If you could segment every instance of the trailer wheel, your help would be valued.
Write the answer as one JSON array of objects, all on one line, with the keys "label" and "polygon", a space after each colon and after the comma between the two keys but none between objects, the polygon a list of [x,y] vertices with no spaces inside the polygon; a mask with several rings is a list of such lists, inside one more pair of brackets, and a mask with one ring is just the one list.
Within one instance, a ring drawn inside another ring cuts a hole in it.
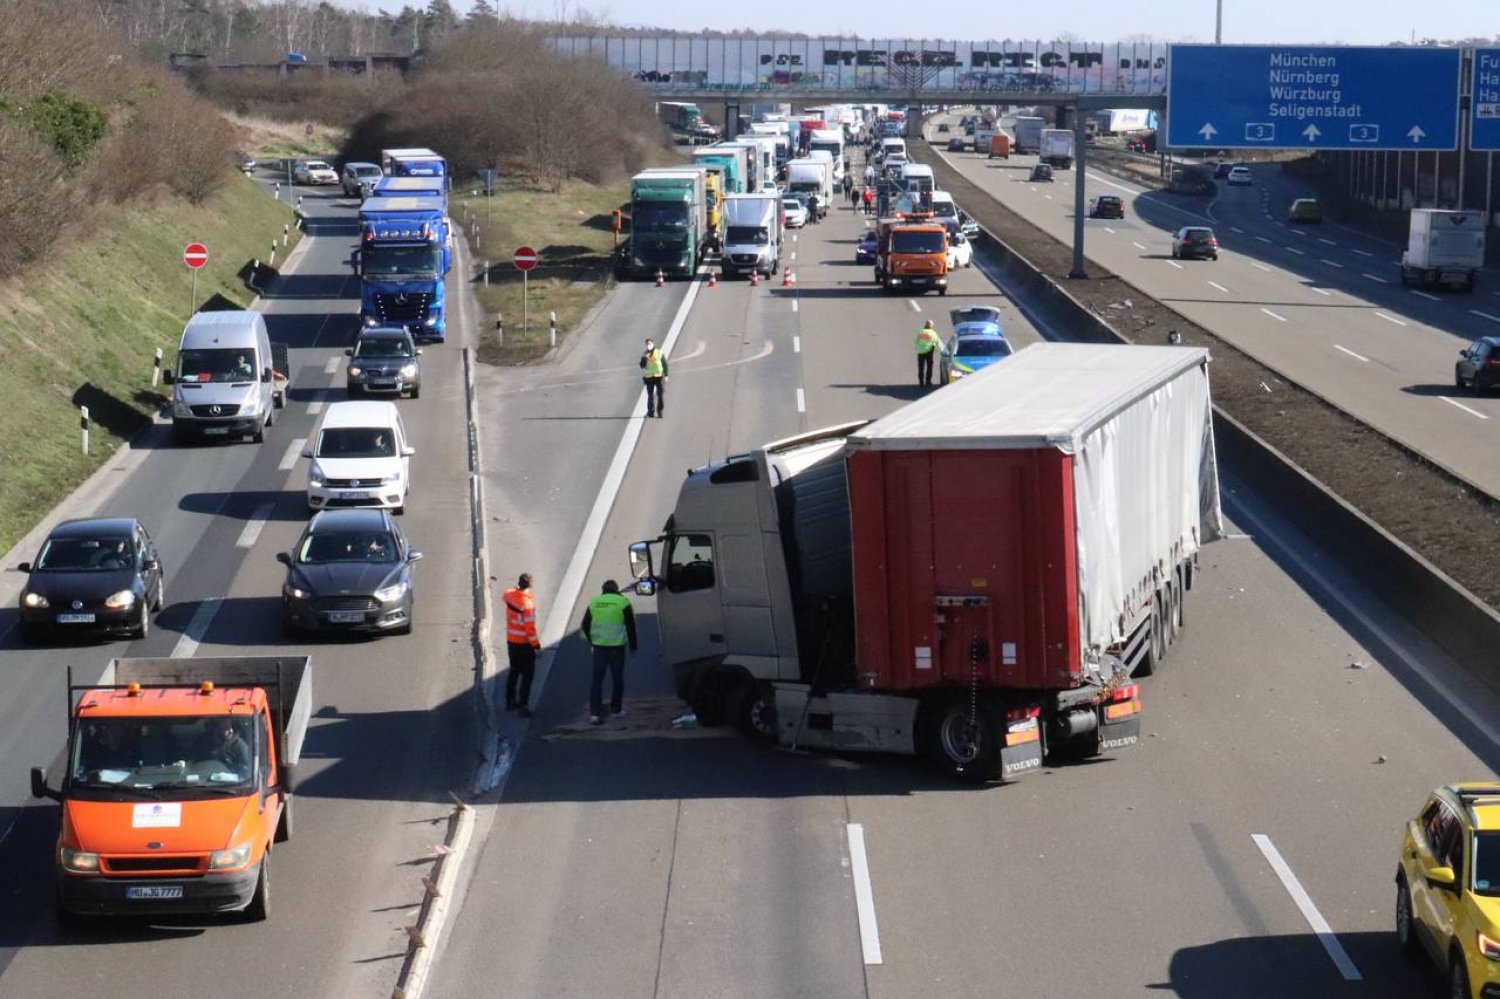
[{"label": "trailer wheel", "polygon": [[262,860],[253,896],[249,904],[244,911],[245,919],[250,922],[259,922],[267,919],[270,912],[270,854],[268,850]]},{"label": "trailer wheel", "polygon": [[1179,571],[1174,570],[1173,578],[1168,585],[1168,614],[1165,628],[1166,636],[1166,646],[1171,647],[1180,635],[1182,627],[1182,615],[1183,593]]},{"label": "trailer wheel", "polygon": [[769,685],[748,678],[741,681],[732,689],[727,700],[727,717],[745,735],[761,741],[775,741],[777,734],[777,723],[775,712],[774,691]]},{"label": "trailer wheel", "polygon": [[991,781],[999,777],[1002,721],[994,707],[985,700],[980,701],[972,719],[967,697],[947,696],[927,702],[919,716],[917,735],[919,751],[940,769],[965,779],[977,782]]},{"label": "trailer wheel", "polygon": [[274,835],[274,841],[278,843],[289,841],[294,833],[293,805],[295,798],[291,795],[283,795],[283,804],[276,831]]}]

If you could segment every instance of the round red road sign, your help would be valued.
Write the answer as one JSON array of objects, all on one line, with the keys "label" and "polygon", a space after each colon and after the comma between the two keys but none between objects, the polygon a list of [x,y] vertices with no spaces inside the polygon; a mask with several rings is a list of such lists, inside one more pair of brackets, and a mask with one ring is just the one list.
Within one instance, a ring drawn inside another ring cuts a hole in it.
[{"label": "round red road sign", "polygon": [[199,269],[206,265],[208,258],[208,250],[203,244],[194,242],[187,245],[184,250],[183,255],[184,263],[191,269]]},{"label": "round red road sign", "polygon": [[515,251],[513,258],[514,266],[523,271],[528,271],[536,266],[538,262],[537,252],[533,248],[523,246]]}]

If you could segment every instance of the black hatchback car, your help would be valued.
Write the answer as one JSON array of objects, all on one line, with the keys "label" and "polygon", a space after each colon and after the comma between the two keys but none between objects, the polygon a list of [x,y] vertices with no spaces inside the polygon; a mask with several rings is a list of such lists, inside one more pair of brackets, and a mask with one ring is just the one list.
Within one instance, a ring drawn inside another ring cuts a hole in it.
[{"label": "black hatchback car", "polygon": [[1455,366],[1455,383],[1458,388],[1469,388],[1477,392],[1493,390],[1500,384],[1500,337],[1492,336],[1477,339],[1461,352]]},{"label": "black hatchback car", "polygon": [[1099,219],[1124,219],[1125,213],[1123,201],[1121,197],[1113,195],[1098,195],[1092,199],[1089,208],[1089,217]]},{"label": "black hatchback car", "polygon": [[57,525],[44,542],[35,562],[20,563],[18,570],[29,574],[19,599],[21,639],[31,641],[50,635],[125,633],[143,639],[150,631],[151,614],[162,606],[164,591],[163,575],[156,547],[140,523],[132,518],[70,520]]},{"label": "black hatchback car", "polygon": [[283,623],[289,633],[308,631],[356,631],[409,633],[412,626],[414,580],[411,565],[423,557],[421,552],[412,550],[390,513],[384,509],[349,508],[320,511],[312,518],[292,552],[277,553],[276,559],[288,567],[282,593]]},{"label": "black hatchback car", "polygon": [[407,330],[401,327],[376,327],[362,330],[353,346],[344,352],[351,358],[346,369],[347,392],[351,398],[366,393],[382,392],[419,398],[421,389],[420,350]]},{"label": "black hatchback car", "polygon": [[1033,182],[1049,182],[1053,181],[1053,169],[1051,165],[1043,163],[1039,163],[1033,166],[1028,179]]}]

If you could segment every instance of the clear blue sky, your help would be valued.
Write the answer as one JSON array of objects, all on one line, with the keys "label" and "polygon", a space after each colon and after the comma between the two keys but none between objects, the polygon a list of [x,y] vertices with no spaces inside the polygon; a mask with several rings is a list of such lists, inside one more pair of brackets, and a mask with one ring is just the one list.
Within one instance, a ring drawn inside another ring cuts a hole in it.
[{"label": "clear blue sky", "polygon": [[[892,0],[811,4],[801,0],[758,0],[751,4],[716,3],[696,6],[673,0],[492,0],[496,6],[521,16],[550,19],[584,10],[613,24],[646,25],[687,32],[703,29],[799,31],[812,35],[877,38],[940,37],[970,40],[1053,40],[1065,32],[1082,41],[1113,42],[1145,34],[1164,41],[1213,41],[1216,0],[1049,0],[997,3],[993,0],[948,0],[932,6]],[[1378,44],[1424,36],[1441,39],[1492,37],[1500,32],[1500,4],[1493,0],[1439,0],[1427,3],[1386,0],[1223,0],[1225,43],[1321,43]],[[401,0],[379,0],[373,5],[397,11]],[[449,0],[461,14],[467,12],[471,0]],[[418,7],[423,0],[406,0]]]}]

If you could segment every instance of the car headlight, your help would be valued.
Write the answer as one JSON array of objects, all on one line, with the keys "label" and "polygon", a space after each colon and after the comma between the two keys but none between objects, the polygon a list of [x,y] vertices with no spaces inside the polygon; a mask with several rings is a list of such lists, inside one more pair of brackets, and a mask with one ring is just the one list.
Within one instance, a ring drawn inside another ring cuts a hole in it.
[{"label": "car headlight", "polygon": [[379,321],[377,317],[369,315],[362,315],[362,322],[365,327],[373,327],[379,325]]},{"label": "car headlight", "polygon": [[213,851],[210,855],[208,866],[209,870],[221,870],[237,868],[245,866],[248,861],[252,846],[248,842],[232,848]]},{"label": "car headlight", "polygon": [[99,869],[99,854],[77,850],[62,845],[59,849],[59,864],[63,869],[78,873],[96,873]]},{"label": "car headlight", "polygon": [[191,406],[187,403],[179,400],[174,402],[172,411],[174,417],[187,418],[193,416]]},{"label": "car headlight", "polygon": [[388,475],[383,476],[381,480],[381,484],[391,484],[399,482],[401,479],[401,474],[399,471]]},{"label": "car headlight", "polygon": [[117,610],[127,608],[133,605],[137,599],[136,594],[131,590],[123,590],[110,595],[103,603],[106,608]]},{"label": "car headlight", "polygon": [[325,483],[326,478],[324,472],[315,461],[310,467],[309,472],[309,485],[316,487],[322,487]]},{"label": "car headlight", "polygon": [[347,369],[347,373],[350,378],[359,378],[362,374],[362,369],[356,365],[352,365]]},{"label": "car headlight", "polygon": [[302,600],[310,597],[311,593],[296,586],[286,585],[283,589],[284,595],[292,599]]},{"label": "car headlight", "polygon": [[28,591],[23,594],[21,600],[22,606],[28,608],[45,608],[50,605],[46,597],[38,593]]},{"label": "car headlight", "polygon": [[253,395],[240,407],[240,415],[249,416],[257,414],[261,407],[261,401],[258,395]]},{"label": "car headlight", "polygon": [[429,327],[434,327],[441,322],[441,312],[436,312],[428,316],[424,322],[424,326]]},{"label": "car headlight", "polygon": [[1477,932],[1477,945],[1481,954],[1491,961],[1500,961],[1500,942],[1482,932]]},{"label": "car headlight", "polygon": [[409,582],[402,581],[376,590],[373,597],[382,602],[393,602],[401,598],[409,588]]},{"label": "car headlight", "polygon": [[418,373],[418,366],[414,363],[404,365],[400,371],[401,377],[407,379],[415,378]]}]

